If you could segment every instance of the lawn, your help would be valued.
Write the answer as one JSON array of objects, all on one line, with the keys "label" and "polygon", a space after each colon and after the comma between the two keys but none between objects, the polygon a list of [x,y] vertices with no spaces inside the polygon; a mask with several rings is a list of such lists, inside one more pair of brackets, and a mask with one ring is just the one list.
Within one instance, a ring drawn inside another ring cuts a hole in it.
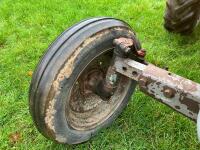
[{"label": "lawn", "polygon": [[108,128],[103,130],[96,136],[89,141],[82,144],[73,146],[56,144],[46,139],[38,132],[33,123],[29,113],[28,102],[28,91],[32,72],[36,66],[40,58],[44,53],[49,44],[64,30],[80,20],[90,17],[99,16],[111,16],[125,20],[133,27],[142,43],[144,48],[148,50],[147,60],[162,67],[168,66],[171,71],[200,83],[200,28],[197,28],[193,34],[189,36],[182,36],[168,33],[163,27],[163,17],[165,6],[165,0],[72,0],[36,0],[14,0],[1,0],[0,3],[0,149],[36,149],[47,150],[66,149],[120,149],[124,150],[131,149],[182,150],[195,150],[200,149],[200,144],[198,144],[196,133],[196,125],[191,121],[167,107],[157,102],[138,91],[130,101],[128,106],[114,123]]}]

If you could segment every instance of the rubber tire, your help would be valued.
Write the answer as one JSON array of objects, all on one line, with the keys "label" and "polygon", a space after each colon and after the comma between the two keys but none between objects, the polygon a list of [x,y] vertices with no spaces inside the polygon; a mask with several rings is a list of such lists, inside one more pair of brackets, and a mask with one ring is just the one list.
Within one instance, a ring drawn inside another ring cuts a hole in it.
[{"label": "rubber tire", "polygon": [[164,26],[167,30],[171,32],[185,34],[189,34],[192,32],[196,25],[197,25],[200,13],[200,0],[168,0],[167,3],[166,8],[166,12],[164,18],[165,21]]},{"label": "rubber tire", "polygon": [[[94,18],[87,20],[85,20],[75,25],[64,32],[53,42],[44,56],[43,56],[34,73],[30,87],[29,94],[29,104],[30,112],[32,116],[34,122],[38,130],[46,137],[59,143],[76,144],[81,143],[88,140],[94,135],[102,128],[109,126],[113,121],[121,112],[127,104],[131,96],[135,89],[137,82],[130,80],[130,84],[127,85],[127,91],[122,102],[115,112],[104,122],[93,129],[86,131],[77,131],[69,127],[67,120],[66,122],[65,110],[66,98],[78,75],[90,61],[96,56],[106,49],[113,47],[113,39],[121,37],[127,37],[135,39],[135,35],[128,24],[120,20],[115,19],[111,18]],[[74,56],[73,66],[69,65],[68,67],[73,67],[72,71],[69,77],[65,77],[58,79],[58,75],[62,74],[62,70],[66,64],[67,61]],[[85,43],[86,39],[91,39],[91,38],[96,40]],[[77,49],[81,47],[81,51],[77,54],[76,53]],[[98,34],[102,34],[102,38],[96,37]],[[138,49],[142,48],[138,45],[137,44]],[[49,119],[49,122],[46,120]]]}]

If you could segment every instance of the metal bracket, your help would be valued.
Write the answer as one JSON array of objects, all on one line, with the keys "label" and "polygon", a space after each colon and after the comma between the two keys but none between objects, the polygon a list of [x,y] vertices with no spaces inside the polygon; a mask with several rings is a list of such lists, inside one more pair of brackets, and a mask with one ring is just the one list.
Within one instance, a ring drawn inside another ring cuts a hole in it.
[{"label": "metal bracket", "polygon": [[130,59],[118,58],[116,59],[115,65],[116,71],[134,80],[138,81],[139,85],[141,91],[150,96],[156,99],[160,102],[165,104],[169,106],[180,113],[190,118],[196,122],[197,118],[200,108],[200,84],[196,83],[192,81],[171,73],[168,71],[157,67],[151,64],[146,65],[142,64]]},{"label": "metal bracket", "polygon": [[[180,113],[197,122],[197,133],[200,142],[200,88],[200,84],[194,82],[190,80],[177,75],[170,72],[164,69],[162,69],[151,64],[141,63],[137,61],[130,59],[126,56],[130,53],[131,49],[130,47],[135,43],[129,39],[121,38],[114,41],[116,45],[115,51],[116,55],[114,61],[114,67],[117,72],[122,74],[134,80],[138,81],[139,85],[141,91],[150,96],[154,98],[160,102],[165,104]],[[135,53],[137,57],[144,57],[146,53],[142,50],[140,50]]]}]

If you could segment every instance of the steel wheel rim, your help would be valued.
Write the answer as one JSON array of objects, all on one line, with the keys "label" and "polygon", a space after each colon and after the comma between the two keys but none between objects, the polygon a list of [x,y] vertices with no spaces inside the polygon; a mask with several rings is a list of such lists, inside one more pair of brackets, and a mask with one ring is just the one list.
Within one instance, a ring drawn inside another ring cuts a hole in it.
[{"label": "steel wheel rim", "polygon": [[[97,95],[93,93],[90,94],[83,98],[83,94],[82,96],[80,90],[80,83],[76,84],[79,80],[83,76],[85,72],[81,72],[76,80],[75,84],[72,86],[71,91],[69,95],[69,101],[67,102],[66,109],[66,119],[70,127],[76,130],[81,131],[88,131],[93,129],[104,122],[111,116],[112,116],[117,109],[122,103],[131,82],[127,77],[120,75],[119,74],[119,79],[116,90],[115,91],[113,95],[109,100],[110,101],[104,101]],[[112,50],[111,49],[105,51],[97,56],[88,64],[84,70],[88,70],[92,66],[93,66],[94,62],[97,61],[101,63],[103,63],[100,58],[105,58],[108,54],[110,57],[110,59],[106,58],[108,60],[106,61],[107,67],[103,69],[101,68],[100,67],[99,71],[104,73],[105,76],[105,74],[112,56]],[[74,91],[78,91],[79,92],[74,94]],[[100,65],[104,66],[104,63]],[[76,98],[73,97],[75,94]],[[78,86],[79,88],[77,88],[77,84]]]}]

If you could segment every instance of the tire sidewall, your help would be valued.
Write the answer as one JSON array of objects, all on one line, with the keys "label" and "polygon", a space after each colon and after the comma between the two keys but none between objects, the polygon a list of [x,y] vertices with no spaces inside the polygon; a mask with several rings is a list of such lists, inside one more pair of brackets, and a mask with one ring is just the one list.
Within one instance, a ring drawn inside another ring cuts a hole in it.
[{"label": "tire sidewall", "polygon": [[[69,101],[69,97],[71,89],[72,88],[74,83],[78,77],[81,71],[83,71],[85,67],[89,64],[91,60],[105,51],[113,48],[113,44],[112,43],[115,38],[123,37],[127,37],[129,38],[133,37],[133,33],[128,29],[120,30],[114,29],[109,29],[109,32],[105,32],[101,37],[96,39],[96,40],[91,42],[81,49],[80,53],[78,55],[75,60],[72,73],[69,78],[66,78],[58,83],[61,88],[60,91],[58,95],[57,96],[51,99],[56,99],[54,107],[56,111],[53,117],[54,122],[53,120],[55,131],[55,140],[60,143],[76,144],[79,143],[86,141],[91,137],[97,133],[100,129],[105,127],[112,123],[114,119],[118,116],[127,104],[130,97],[135,88],[136,83],[130,80],[129,83],[128,91],[127,92],[121,103],[116,110],[109,118],[99,125],[92,129],[87,131],[78,131],[71,128],[68,123],[66,119],[66,106]],[[61,67],[60,70],[62,69]]]}]

